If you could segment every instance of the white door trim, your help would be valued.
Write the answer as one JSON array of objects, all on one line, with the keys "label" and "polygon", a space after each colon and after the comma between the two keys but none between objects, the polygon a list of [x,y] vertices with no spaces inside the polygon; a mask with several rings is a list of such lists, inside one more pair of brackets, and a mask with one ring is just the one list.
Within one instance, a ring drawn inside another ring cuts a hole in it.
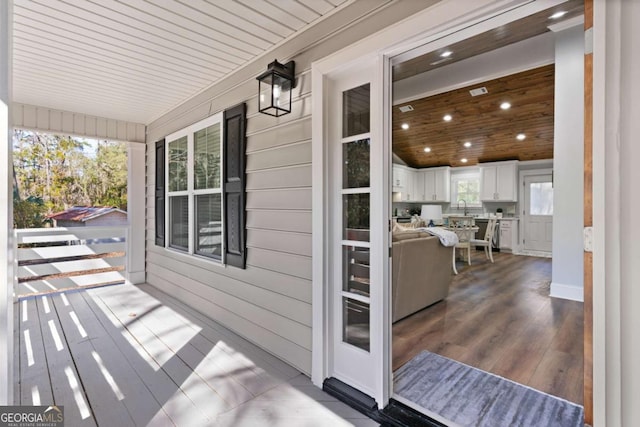
[{"label": "white door trim", "polygon": [[[382,142],[389,149],[378,154],[387,166],[383,173],[382,194],[390,194],[390,131],[389,124],[391,104],[389,62],[392,57],[429,43],[429,50],[437,49],[438,43],[445,43],[442,38],[451,34],[446,43],[462,40],[496,27],[502,22],[508,22],[561,3],[565,0],[479,0],[472,3],[455,0],[443,0],[433,6],[312,64],[312,172],[313,177],[312,200],[312,314],[312,382],[320,387],[331,371],[329,364],[331,350],[329,331],[329,292],[327,284],[330,279],[330,270],[328,264],[331,241],[327,238],[330,214],[328,206],[329,189],[327,173],[328,161],[327,102],[327,78],[331,75],[338,75],[360,61],[375,60],[377,64],[371,86],[381,89],[378,94],[372,93],[372,100],[377,98],[382,104],[379,112],[371,111],[372,117],[380,118],[379,126],[372,126],[371,138]],[[383,350],[376,364],[381,370],[371,374],[379,376],[378,388],[372,395],[381,409],[386,405],[391,394],[390,335],[391,318],[388,298],[372,306],[371,330],[383,334],[379,342],[385,343],[389,354]],[[372,224],[389,222],[390,214],[387,209],[382,209],[382,218],[371,218]],[[388,257],[370,262],[388,266]],[[384,277],[385,283],[384,289],[388,289],[390,280],[388,272]],[[388,195],[378,200],[389,205]],[[384,244],[385,242],[372,240],[372,244]],[[408,55],[420,55],[417,50]],[[385,240],[388,246],[388,234]]]}]

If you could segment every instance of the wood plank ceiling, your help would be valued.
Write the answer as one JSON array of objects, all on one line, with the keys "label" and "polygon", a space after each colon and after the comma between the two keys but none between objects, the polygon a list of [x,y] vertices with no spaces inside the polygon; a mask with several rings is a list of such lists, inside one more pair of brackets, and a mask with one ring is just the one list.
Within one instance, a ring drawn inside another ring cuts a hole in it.
[{"label": "wood plank ceiling", "polygon": [[[554,100],[554,64],[495,79],[463,88],[397,105],[393,109],[393,152],[410,167],[420,168],[438,166],[468,166],[483,162],[510,160],[536,160],[553,158]],[[394,81],[430,71],[549,31],[550,15],[561,10],[567,12],[561,20],[570,19],[583,14],[583,0],[572,0],[566,3],[452,45],[447,48],[454,53],[449,61],[441,62],[441,51],[431,52],[394,66]],[[483,86],[487,88],[488,94],[473,97],[468,91]],[[399,107],[410,104],[415,110],[404,113],[400,112]],[[509,102],[512,107],[506,110],[500,108],[501,102]],[[444,121],[443,116],[451,114],[451,121]],[[515,138],[521,133],[525,135],[524,141]],[[402,124],[407,124],[409,128],[403,129]]]},{"label": "wood plank ceiling", "polygon": [[14,0],[13,44],[13,97],[16,102],[147,124],[167,111],[290,37],[321,20],[348,0],[39,0]]}]

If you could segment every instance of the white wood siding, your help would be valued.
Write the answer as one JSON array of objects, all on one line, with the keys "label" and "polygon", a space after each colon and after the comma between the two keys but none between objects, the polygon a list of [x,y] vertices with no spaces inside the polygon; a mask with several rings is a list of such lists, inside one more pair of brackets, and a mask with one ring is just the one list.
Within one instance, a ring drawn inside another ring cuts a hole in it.
[{"label": "white wood siding", "polygon": [[[383,7],[396,4],[386,0],[356,1],[331,19],[312,28],[307,33],[280,46],[268,59],[295,60],[298,80],[293,96],[292,113],[278,118],[259,114],[257,110],[257,84],[255,77],[263,71],[269,61],[249,66],[186,102],[148,126],[146,202],[147,210],[147,281],[216,320],[307,374],[311,373],[311,264],[311,185],[311,63],[427,6],[429,2],[407,2],[401,7]],[[154,228],[155,142],[173,132],[241,102],[248,102],[247,139],[247,270],[220,266],[208,261],[156,246],[154,242]],[[376,13],[360,19],[371,11]]]},{"label": "white wood siding", "polygon": [[13,126],[17,128],[48,133],[68,135],[97,139],[105,139],[130,142],[144,143],[146,128],[144,124],[130,122],[86,115],[81,113],[76,113],[17,103],[13,103]]}]

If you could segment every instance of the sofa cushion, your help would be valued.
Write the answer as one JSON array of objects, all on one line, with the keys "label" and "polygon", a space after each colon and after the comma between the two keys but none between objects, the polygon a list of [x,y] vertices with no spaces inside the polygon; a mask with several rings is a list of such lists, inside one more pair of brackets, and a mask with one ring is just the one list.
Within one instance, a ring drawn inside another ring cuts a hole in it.
[{"label": "sofa cushion", "polygon": [[421,234],[425,234],[418,231],[412,230],[404,230],[406,231],[401,231],[393,232],[392,235],[392,241],[395,242],[404,240],[417,238],[421,237]]}]

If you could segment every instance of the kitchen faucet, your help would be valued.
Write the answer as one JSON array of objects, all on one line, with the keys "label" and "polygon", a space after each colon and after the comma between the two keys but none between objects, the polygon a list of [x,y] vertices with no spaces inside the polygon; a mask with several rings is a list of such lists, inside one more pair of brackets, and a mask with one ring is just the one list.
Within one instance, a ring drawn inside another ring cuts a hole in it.
[{"label": "kitchen faucet", "polygon": [[463,215],[466,216],[467,216],[467,208],[466,201],[464,199],[460,199],[458,202],[458,209],[460,209],[460,202],[463,202],[464,204],[464,208]]}]

